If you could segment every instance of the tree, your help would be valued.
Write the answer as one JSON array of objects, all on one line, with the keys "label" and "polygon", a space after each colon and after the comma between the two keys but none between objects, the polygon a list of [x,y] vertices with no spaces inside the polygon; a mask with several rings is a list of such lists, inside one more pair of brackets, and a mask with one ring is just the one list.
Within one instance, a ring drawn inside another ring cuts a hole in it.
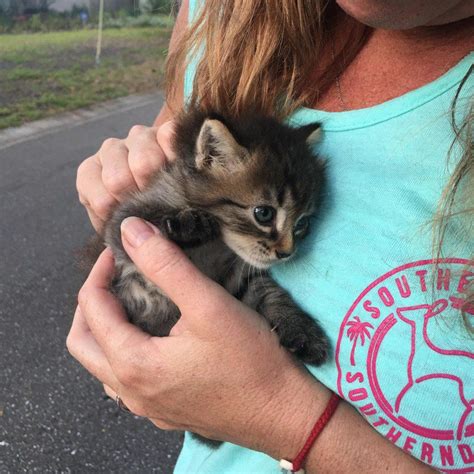
[{"label": "tree", "polygon": [[51,4],[53,4],[56,0],[0,0],[0,6],[3,4],[8,4],[8,6],[5,10],[9,12],[9,15],[13,16],[23,14],[43,12],[48,12]]},{"label": "tree", "polygon": [[140,9],[145,13],[156,13],[169,14],[171,10],[172,0],[139,0]]},{"label": "tree", "polygon": [[351,365],[355,366],[355,349],[357,345],[359,338],[363,347],[366,335],[369,340],[371,336],[369,328],[373,329],[373,325],[367,322],[361,322],[359,316],[355,316],[352,320],[347,323],[348,329],[346,333],[350,341],[353,341],[353,344],[350,357]]},{"label": "tree", "polygon": [[40,11],[45,12],[49,10],[50,5],[54,3],[56,1],[54,0],[39,0],[39,7]]}]

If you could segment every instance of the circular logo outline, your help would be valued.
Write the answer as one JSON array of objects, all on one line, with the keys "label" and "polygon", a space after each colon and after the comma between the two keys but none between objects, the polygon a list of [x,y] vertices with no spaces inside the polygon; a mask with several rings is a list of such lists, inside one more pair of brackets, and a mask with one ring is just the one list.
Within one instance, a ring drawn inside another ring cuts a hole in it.
[{"label": "circular logo outline", "polygon": [[[440,259],[425,259],[401,265],[387,272],[372,282],[357,298],[352,304],[342,320],[335,349],[335,360],[337,371],[337,390],[340,396],[344,398],[351,392],[345,383],[351,383],[348,377],[351,373],[341,361],[349,356],[346,345],[342,351],[342,345],[348,337],[352,342],[355,331],[351,335],[346,329],[354,330],[351,325],[365,326],[366,334],[370,342],[366,349],[364,361],[356,365],[354,356],[355,340],[351,353],[350,366],[357,370],[362,370],[361,374],[367,374],[364,384],[371,393],[370,397],[378,406],[381,412],[398,426],[427,441],[431,440],[452,440],[456,438],[455,430],[438,429],[426,428],[405,418],[400,414],[395,413],[391,403],[387,400],[379,384],[376,372],[376,362],[378,349],[383,339],[390,329],[400,322],[393,313],[380,320],[374,332],[370,335],[369,328],[374,330],[374,326],[367,322],[360,321],[357,308],[365,301],[371,303],[367,298],[372,291],[394,276],[407,270],[419,267],[433,267],[433,265],[461,265],[469,269],[474,264],[473,260],[461,258],[444,258]],[[441,350],[437,347],[433,346],[439,354],[452,355],[456,353],[462,356],[467,356],[474,359],[473,352]],[[430,310],[430,305],[418,305],[411,307],[400,307],[397,311],[407,310],[412,311],[416,309],[426,311]],[[445,469],[444,463],[442,469],[446,472],[472,472],[474,467],[463,469]],[[402,399],[405,393],[402,391],[397,399],[397,413],[400,404],[398,398]],[[443,310],[448,305],[447,300],[440,300],[436,303],[444,302]],[[443,378],[443,374],[436,374],[436,378]],[[361,346],[365,345],[362,337]],[[455,379],[446,375],[445,378]],[[401,292],[399,287],[401,297],[405,297]],[[425,380],[419,379],[417,383]]]}]

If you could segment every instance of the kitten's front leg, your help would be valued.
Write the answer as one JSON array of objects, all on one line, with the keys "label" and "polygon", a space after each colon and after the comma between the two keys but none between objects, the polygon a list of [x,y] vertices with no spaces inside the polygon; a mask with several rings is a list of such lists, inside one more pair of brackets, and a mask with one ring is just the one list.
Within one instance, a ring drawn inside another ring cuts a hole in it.
[{"label": "kitten's front leg", "polygon": [[190,208],[181,211],[177,214],[172,216],[165,216],[163,220],[167,236],[172,240],[184,247],[197,246],[214,239],[218,237],[220,233],[220,228],[216,219],[209,214],[199,210]]},{"label": "kitten's front leg", "polygon": [[280,287],[267,275],[260,276],[256,274],[250,281],[242,299],[242,301],[252,307],[267,319],[271,326],[278,334],[281,344],[293,353],[306,364],[320,365],[327,359],[330,347],[329,342],[323,330],[318,323],[299,307],[285,290]]},{"label": "kitten's front leg", "polygon": [[112,217],[106,226],[105,237],[106,243],[114,249],[124,253],[121,240],[121,232],[120,227],[123,220],[130,216],[135,216],[148,221],[155,225],[165,236],[179,244],[182,248],[200,245],[218,237],[220,233],[220,228],[219,224],[215,218],[209,214],[195,209],[190,209],[176,210],[162,207],[157,203],[149,203],[142,196],[142,200],[130,200],[119,207],[114,213]]}]

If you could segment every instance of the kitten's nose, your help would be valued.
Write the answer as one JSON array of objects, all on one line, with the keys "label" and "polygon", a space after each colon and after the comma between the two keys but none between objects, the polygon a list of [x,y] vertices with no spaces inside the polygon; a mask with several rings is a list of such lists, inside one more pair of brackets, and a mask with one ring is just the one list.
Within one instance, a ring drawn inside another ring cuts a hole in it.
[{"label": "kitten's nose", "polygon": [[278,259],[282,259],[287,258],[291,256],[291,253],[284,252],[280,251],[275,251],[276,255]]}]

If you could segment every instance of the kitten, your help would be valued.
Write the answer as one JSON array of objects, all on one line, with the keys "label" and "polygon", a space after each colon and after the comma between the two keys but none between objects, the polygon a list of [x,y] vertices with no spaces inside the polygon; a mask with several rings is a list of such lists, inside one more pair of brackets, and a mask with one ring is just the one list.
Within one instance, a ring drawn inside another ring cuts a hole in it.
[{"label": "kitten", "polygon": [[287,292],[274,283],[267,270],[272,264],[288,261],[295,252],[297,243],[308,232],[310,216],[317,210],[324,179],[324,167],[309,149],[319,133],[319,123],[293,129],[267,117],[249,117],[245,120],[234,120],[192,109],[177,119],[173,145],[177,159],[159,171],[145,190],[134,194],[117,208],[106,225],[105,242],[113,251],[116,261],[116,274],[111,288],[122,302],[131,321],[152,335],[166,336],[180,316],[178,308],[138,271],[123,249],[119,225],[127,216],[137,216],[154,224],[162,233],[182,247],[188,256],[204,273],[227,289],[232,294],[266,318],[279,337],[281,344],[306,363],[319,365],[327,358],[329,346],[327,338],[318,323],[296,305]]}]

